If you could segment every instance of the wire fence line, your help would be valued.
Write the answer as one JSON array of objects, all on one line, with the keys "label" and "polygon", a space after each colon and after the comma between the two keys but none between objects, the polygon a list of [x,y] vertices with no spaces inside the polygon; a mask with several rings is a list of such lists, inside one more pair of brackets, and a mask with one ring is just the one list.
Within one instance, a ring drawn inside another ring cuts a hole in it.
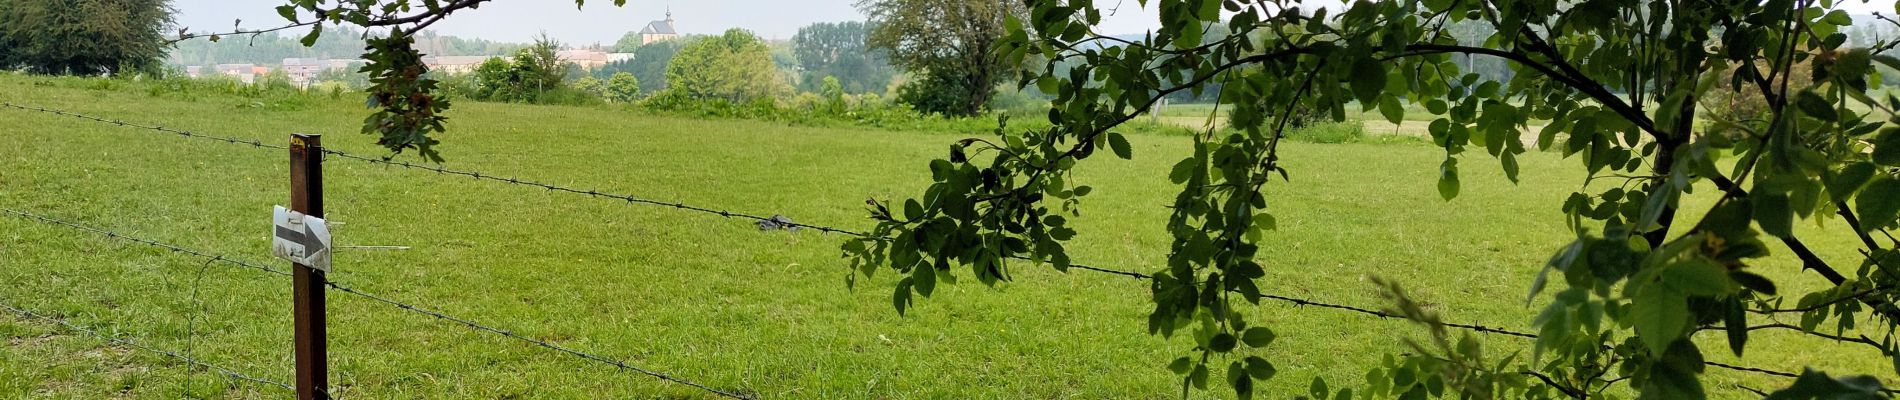
[{"label": "wire fence line", "polygon": [[[323,153],[345,159],[424,172],[467,177],[479,180],[503,184],[532,187],[553,191],[629,203],[665,207],[727,218],[749,220],[767,228],[802,229],[860,237],[872,237],[865,233],[839,227],[796,222],[790,218],[780,215],[767,216],[755,213],[750,213],[655,199],[639,195],[563,186],[546,182],[474,171],[445,168],[441,166],[392,160],[388,157],[361,155],[322,147]],[[226,136],[209,135],[151,125],[128,122],[69,111],[8,103],[0,103],[1,107],[52,114],[125,127],[156,131],[176,136],[265,149],[288,150],[287,146],[265,144],[258,140]]]},{"label": "wire fence line", "polygon": [[[478,331],[494,334],[559,352],[582,359],[611,366],[623,371],[641,374],[673,383],[693,387],[717,395],[729,398],[751,400],[752,396],[732,391],[722,390],[660,372],[629,364],[624,361],[577,350],[463,318],[366,292],[325,279],[324,285],[336,291],[394,307],[398,309],[447,321]],[[75,229],[160,248],[209,260],[284,276],[288,274],[265,265],[213,253],[185,248],[154,240],[125,235],[108,230],[31,213],[0,207],[0,212],[41,223]]]},{"label": "wire fence line", "polygon": [[241,145],[247,145],[256,148],[287,150],[289,146],[264,143],[260,140],[226,136],[209,135],[182,130],[168,128],[157,125],[147,125],[60,110],[18,104],[7,102],[0,102],[0,107],[47,113],[120,126],[155,131],[186,138]]},{"label": "wire fence line", "polygon": [[190,356],[149,346],[121,337],[103,334],[96,330],[75,324],[65,319],[31,311],[10,304],[0,303],[1,308],[21,316],[46,321],[60,326],[68,330],[81,333],[107,342],[161,355],[181,361],[193,366],[205,368],[235,379],[276,387],[289,391],[294,390],[291,386],[278,381],[256,377],[228,368],[209,363]]},{"label": "wire fence line", "polygon": [[[323,153],[351,160],[424,172],[467,177],[483,181],[536,188],[622,202],[671,208],[727,218],[751,220],[765,227],[813,229],[817,231],[880,240],[891,239],[839,227],[795,222],[780,215],[768,217],[755,214],[660,200],[633,195],[578,188],[475,171],[451,169],[440,166],[393,160],[387,157],[365,156],[323,147]],[[717,394],[738,398],[747,398],[629,365],[619,361],[569,349],[502,330],[364,293],[329,282],[325,283],[333,289],[480,330],[524,341],[581,358],[615,366],[622,369],[696,387]],[[67,111],[7,103],[0,103],[4,107],[59,115],[127,127],[158,131],[182,137],[271,149],[288,149],[284,146],[264,144],[255,139],[200,134],[157,126],[132,123]],[[0,210],[44,222],[69,226],[199,256],[288,276],[287,272],[147,240],[117,235],[111,232],[4,209]],[[1265,293],[1260,297],[1300,307],[1311,307],[1337,310],[1385,319],[1410,319],[1400,315],[1364,307]],[[1443,327],[1529,339],[1538,338],[1537,334],[1477,324],[1442,322]],[[1072,263],[1069,268],[1152,281],[1152,276],[1144,273]],[[1797,374],[1759,368],[1705,361],[1704,365],[1733,370],[1789,378],[1795,378]]]}]

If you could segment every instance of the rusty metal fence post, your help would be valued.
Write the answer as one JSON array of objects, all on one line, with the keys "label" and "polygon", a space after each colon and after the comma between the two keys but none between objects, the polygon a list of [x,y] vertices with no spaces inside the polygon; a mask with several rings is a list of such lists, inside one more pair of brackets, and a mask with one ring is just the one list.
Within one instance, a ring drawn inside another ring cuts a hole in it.
[{"label": "rusty metal fence post", "polygon": [[[324,273],[309,265],[298,263],[292,267],[293,282],[295,363],[295,387],[298,400],[329,400],[327,378],[327,353],[325,287]],[[321,218],[323,214],[322,193],[322,165],[323,153],[318,134],[292,134],[289,147],[291,196],[290,208],[305,215]]]}]

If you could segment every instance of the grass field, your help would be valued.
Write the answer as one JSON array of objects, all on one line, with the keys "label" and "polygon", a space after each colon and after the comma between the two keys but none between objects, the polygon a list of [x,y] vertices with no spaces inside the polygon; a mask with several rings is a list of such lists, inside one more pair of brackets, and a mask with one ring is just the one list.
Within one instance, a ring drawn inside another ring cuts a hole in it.
[{"label": "grass field", "polygon": [[[720,388],[782,398],[1179,398],[1179,383],[1164,365],[1192,344],[1144,335],[1148,286],[1128,278],[1017,267],[1017,280],[989,289],[970,279],[940,289],[902,318],[891,309],[888,273],[848,290],[836,235],[761,230],[743,221],[332,159],[326,166],[326,202],[340,245],[410,245],[403,251],[340,250],[332,278],[340,283]],[[1293,183],[1268,185],[1267,196],[1280,221],[1261,257],[1273,293],[1372,307],[1382,304],[1368,276],[1394,278],[1448,319],[1525,330],[1537,306],[1522,302],[1532,275],[1569,236],[1558,205],[1583,182],[1575,161],[1540,152],[1522,158],[1524,184],[1512,185],[1483,158],[1466,159],[1462,198],[1443,203],[1433,185],[1442,151],[1422,144],[1288,145],[1283,156]],[[757,121],[680,119],[611,109],[458,103],[442,148],[450,167],[851,228],[865,228],[863,199],[914,196],[930,178],[924,162],[967,134],[794,127]],[[288,200],[284,152],[197,141],[39,113],[0,109],[0,205],[279,266],[269,255],[268,210]],[[289,280],[86,233],[0,215],[0,302],[55,314],[166,349],[185,349],[210,362],[284,381],[291,379]],[[350,297],[331,296],[331,381],[345,398],[701,398],[706,394]],[[170,359],[116,347],[33,320],[0,315],[0,398],[281,398],[285,392],[190,371]],[[276,104],[220,95],[152,95],[137,89],[88,89],[86,81],[0,76],[0,100],[282,144],[294,132],[322,133],[329,148],[379,155],[371,137],[356,133],[365,111],[353,97]],[[1176,192],[1165,173],[1188,149],[1184,137],[1136,135],[1134,161],[1089,160],[1077,176],[1097,188],[1074,223],[1082,234],[1069,247],[1080,263],[1152,271],[1166,258],[1165,206]],[[1273,399],[1301,392],[1316,375],[1338,386],[1362,386],[1365,367],[1423,331],[1406,323],[1265,303],[1246,310],[1281,336],[1265,354],[1282,372],[1264,387]],[[1789,372],[1807,366],[1894,378],[1885,360],[1789,334],[1758,331],[1745,363]],[[1760,269],[1790,291],[1824,284],[1777,248]],[[1705,380],[1718,397],[1743,396],[1737,386],[1781,387],[1786,380],[1714,369]],[[1832,259],[1852,259],[1854,243],[1843,231],[1803,227],[1818,252]],[[1712,361],[1731,361],[1718,332],[1700,336]],[[1488,336],[1493,354],[1527,348],[1521,339]],[[1691,198],[1683,219],[1695,218],[1710,199]],[[1218,390],[1192,397],[1230,397]]]}]

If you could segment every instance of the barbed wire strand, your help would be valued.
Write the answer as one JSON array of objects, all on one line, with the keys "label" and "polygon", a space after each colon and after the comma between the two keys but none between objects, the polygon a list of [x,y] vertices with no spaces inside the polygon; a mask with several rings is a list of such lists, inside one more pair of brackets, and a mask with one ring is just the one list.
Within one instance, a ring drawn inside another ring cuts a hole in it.
[{"label": "barbed wire strand", "polygon": [[[863,238],[889,240],[865,233],[836,227],[793,222],[779,218],[765,217],[753,214],[643,198],[632,195],[601,192],[595,189],[585,190],[512,177],[507,178],[475,171],[459,170],[376,157],[371,157],[325,148],[324,153],[356,161],[393,166],[441,174],[465,176],[480,180],[516,185],[539,187],[546,190],[624,201],[628,203],[652,205],[691,211],[728,218],[738,218],[787,227],[796,227]],[[286,147],[262,144],[255,140],[205,135],[96,117],[72,112],[0,102],[0,106],[66,116],[129,127],[156,130],[188,137],[267,148],[282,149]],[[1261,297],[1302,306],[1310,306],[1351,312],[1388,319],[1405,317],[1389,313],[1359,307],[1263,293]],[[1446,327],[1525,338],[1535,339],[1538,335],[1476,324],[1442,323]],[[1142,280],[1153,279],[1148,274],[1075,264],[1069,267],[1094,272],[1126,276]],[[1707,365],[1740,371],[1755,372],[1784,377],[1799,376],[1791,373],[1705,361]],[[561,352],[568,350],[550,347]]]},{"label": "barbed wire strand", "polygon": [[278,387],[290,391],[295,391],[292,387],[284,383],[272,380],[250,376],[231,369],[208,363],[193,357],[144,345],[124,338],[104,334],[95,330],[80,326],[64,319],[34,312],[8,304],[0,303],[0,307],[19,315],[51,322],[72,331],[79,332],[107,342],[153,353],[162,355],[185,362],[191,365],[216,371],[231,378]]},{"label": "barbed wire strand", "polygon": [[30,106],[6,102],[0,102],[0,107],[12,108],[21,110],[41,112],[127,127],[149,130],[166,133],[180,137],[251,146],[255,148],[264,148],[284,150],[289,148],[284,145],[268,144],[256,139],[250,139],[228,136],[220,136],[203,134],[182,130],[168,128],[157,125],[146,125],[115,119],[111,119],[61,110]]},{"label": "barbed wire strand", "polygon": [[[750,396],[714,388],[659,372],[632,365],[622,361],[569,348],[462,318],[362,291],[325,279],[325,285],[337,291],[395,307],[399,309],[455,323],[479,331],[491,333],[563,353],[586,360],[609,365],[624,371],[634,372],[674,383],[692,387],[729,398],[752,400]],[[163,248],[213,261],[269,272],[285,276],[289,275],[270,267],[239,259],[184,248],[152,240],[139,238],[81,224],[64,221],[49,217],[0,207],[0,212],[48,224],[72,228],[152,246]]]},{"label": "barbed wire strand", "polygon": [[[1309,306],[1350,312],[1387,319],[1411,319],[1401,315],[1349,305],[1329,303],[1305,299],[1262,293],[1260,297],[1292,304],[1297,307]],[[1535,339],[1540,337],[1536,334],[1475,324],[1442,322],[1438,324],[1448,327],[1485,333],[1490,333],[1528,339]],[[1729,364],[1711,361],[1704,361],[1704,365],[1743,372],[1757,373],[1786,378],[1798,378],[1797,374],[1760,368]],[[1151,275],[1142,273],[1077,264],[1071,264],[1069,268],[1101,273],[1125,276],[1140,280],[1153,280]],[[1900,390],[1882,389],[1884,393],[1900,393]]]},{"label": "barbed wire strand", "polygon": [[[653,199],[631,194],[604,192],[594,189],[581,189],[532,180],[508,177],[476,171],[445,168],[440,165],[432,165],[392,160],[387,157],[365,156],[323,147],[323,153],[346,159],[419,171],[448,175],[465,176],[479,180],[505,184],[540,188],[545,190],[619,201],[631,204],[640,204],[671,208],[727,218],[742,219],[781,228],[810,229],[825,233],[834,233],[856,237],[871,238],[868,234],[848,229],[830,226],[796,222],[784,216],[764,216],[757,214]],[[3,107],[53,114],[126,127],[158,131],[183,137],[272,149],[288,149],[284,146],[266,144],[254,139],[208,135],[150,125],[132,123],[62,110],[0,102]]]}]

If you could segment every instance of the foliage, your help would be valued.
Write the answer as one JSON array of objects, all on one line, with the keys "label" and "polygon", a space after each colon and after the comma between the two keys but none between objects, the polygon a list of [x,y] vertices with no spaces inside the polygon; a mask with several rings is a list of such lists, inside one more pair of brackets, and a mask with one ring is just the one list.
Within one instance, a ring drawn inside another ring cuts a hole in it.
[{"label": "foliage", "polygon": [[173,10],[165,0],[79,0],[57,1],[33,0],[0,0],[0,70],[26,70],[34,73],[87,75],[110,74],[133,71],[157,72],[166,50],[163,33],[173,22]]},{"label": "foliage", "polygon": [[449,99],[439,97],[436,90],[437,82],[426,75],[427,67],[421,62],[421,54],[414,49],[411,37],[398,31],[386,37],[368,39],[370,52],[365,54],[371,62],[360,71],[370,76],[367,107],[379,109],[364,121],[363,133],[379,135],[378,144],[397,154],[413,148],[425,159],[441,163],[442,158],[432,147],[440,142],[431,134],[443,132],[446,118],[440,114],[449,108]]},{"label": "foliage", "polygon": [[642,38],[638,31],[631,31],[622,35],[615,43],[612,48],[615,53],[632,53],[637,51],[642,45]]},{"label": "foliage", "polygon": [[[216,41],[204,40],[190,40],[173,43],[174,48],[166,59],[168,63],[176,65],[209,66],[234,63],[277,64],[288,58],[355,59],[363,52],[366,37],[378,35],[348,26],[325,26],[318,38],[307,47],[300,41],[302,33],[276,33],[252,35],[232,35]],[[526,47],[526,44],[497,42],[474,38],[466,38],[423,32],[416,35],[416,49],[428,56],[507,55]]]},{"label": "foliage", "polygon": [[1022,3],[1011,1],[969,0],[860,0],[856,7],[868,17],[869,32],[866,37],[866,46],[888,55],[892,63],[922,78],[909,83],[900,93],[900,100],[922,111],[957,116],[977,115],[995,92],[996,86],[1018,71],[1020,62],[1005,59],[997,46],[1006,33],[1006,20],[1021,20],[1028,16]]},{"label": "foliage", "polygon": [[598,78],[610,79],[612,75],[622,72],[631,73],[641,84],[640,91],[646,93],[655,93],[666,88],[666,70],[672,59],[684,45],[696,39],[692,37],[660,41],[639,47],[633,51],[633,59],[611,62],[590,72]]},{"label": "foliage", "polygon": [[791,40],[801,76],[799,83],[802,90],[819,91],[826,77],[836,77],[844,90],[853,93],[882,92],[889,84],[895,72],[881,52],[866,48],[867,29],[864,23],[855,21],[834,23],[816,23],[800,28]]},{"label": "foliage", "polygon": [[637,99],[641,91],[638,80],[633,74],[625,72],[618,72],[613,74],[605,84],[603,97],[611,101],[618,102],[631,102]]},{"label": "foliage", "polygon": [[[1740,83],[1727,80],[1717,80],[1715,86],[1698,98],[1699,105],[1704,111],[1703,118],[1710,121],[1721,121],[1727,126],[1739,126],[1769,117],[1770,106],[1765,96],[1759,91]],[[1812,85],[1812,64],[1807,62],[1798,62],[1792,66],[1788,74],[1790,87],[1807,87]],[[1732,76],[1738,71],[1739,66],[1731,66],[1721,74]],[[1739,137],[1745,133],[1738,130],[1729,130],[1729,135]]]},{"label": "foliage", "polygon": [[[473,98],[479,100],[490,101],[550,104],[569,104],[569,97],[576,92],[565,86],[569,69],[568,64],[557,58],[558,43],[544,36],[531,46],[517,51],[513,58],[491,58],[478,65],[474,72],[476,89]],[[580,89],[577,93],[589,93],[587,89]]]},{"label": "foliage", "polygon": [[[1041,58],[1048,66],[1022,75],[1020,83],[1054,95],[1046,129],[997,129],[994,139],[966,139],[951,145],[948,157],[928,163],[933,181],[917,198],[871,202],[871,217],[881,222],[868,238],[848,241],[842,249],[860,276],[888,267],[900,276],[891,299],[900,315],[965,266],[986,286],[1013,279],[1012,266],[1049,264],[1058,271],[1071,267],[1067,243],[1079,234],[1069,221],[1092,190],[1070,172],[1101,150],[1129,160],[1135,151],[1119,128],[1167,96],[1221,82],[1220,103],[1235,108],[1234,130],[1202,133],[1167,175],[1180,190],[1165,226],[1174,239],[1164,266],[1152,272],[1148,334],[1192,337],[1192,346],[1169,366],[1187,388],[1208,388],[1212,376],[1244,400],[1271,374],[1270,332],[1239,309],[1260,302],[1268,266],[1257,260],[1275,244],[1265,240],[1276,219],[1265,190],[1272,181],[1292,182],[1279,150],[1294,114],[1302,106],[1343,121],[1348,104],[1403,122],[1408,102],[1424,105],[1434,145],[1443,150],[1436,187],[1447,201],[1460,193],[1460,169],[1479,148],[1510,181],[1517,182],[1521,156],[1533,145],[1574,158],[1592,179],[1561,204],[1574,237],[1527,287],[1535,301],[1554,277],[1561,284],[1532,322],[1541,329],[1530,357],[1485,355],[1480,338],[1454,336],[1389,282],[1396,313],[1435,330],[1428,344],[1416,342],[1368,375],[1371,397],[1584,397],[1619,387],[1645,398],[1704,399],[1705,349],[1691,337],[1698,331],[1720,330],[1738,358],[1754,329],[1786,329],[1900,361],[1891,333],[1899,320],[1900,241],[1876,242],[1900,221],[1899,98],[1868,91],[1876,63],[1900,67],[1899,59],[1843,45],[1851,18],[1828,2],[1802,0],[1715,3],[1612,0],[1371,1],[1324,9],[1297,2],[1169,0],[1147,1],[1161,15],[1162,29],[1136,41],[1094,33],[1103,13],[1092,0],[1030,0],[1027,17],[1008,19],[1000,64]],[[1765,119],[1699,125],[1699,101],[1720,81],[1764,95]],[[1834,287],[1810,293],[1782,293],[1756,266],[1773,240]],[[1858,256],[1830,261],[1814,253],[1792,230],[1795,219],[1836,220],[1863,244]],[[1850,378],[1831,384],[1795,384],[1791,399],[1863,393],[1873,379]],[[1682,196],[1700,191],[1720,197],[1707,212],[1676,226]],[[1485,75],[1467,70],[1454,56],[1508,61],[1511,74]],[[1790,85],[1799,62],[1815,62],[1812,84]],[[1845,336],[1869,319],[1889,340]],[[1482,41],[1455,33],[1465,20],[1491,28]],[[1549,121],[1530,145],[1518,139],[1532,119]],[[1778,314],[1800,314],[1799,327],[1762,321]],[[1336,397],[1322,382],[1314,382],[1314,397]],[[1225,25],[1230,35],[1208,39],[1211,25]],[[874,20],[888,19],[893,11],[871,9]]]},{"label": "foliage", "polygon": [[352,89],[360,89],[368,87],[368,77],[364,74],[346,69],[324,69],[314,76],[313,80],[317,82],[334,82],[342,84],[345,87]]},{"label": "foliage", "polygon": [[762,100],[769,101],[788,89],[773,65],[765,45],[749,31],[734,28],[721,35],[693,41],[680,51],[669,63],[666,70],[667,94],[697,100],[718,99],[737,104],[747,103]]},{"label": "foliage", "polygon": [[570,84],[571,87],[582,92],[589,93],[601,97],[606,97],[606,83],[599,79],[591,76],[583,76]]}]

